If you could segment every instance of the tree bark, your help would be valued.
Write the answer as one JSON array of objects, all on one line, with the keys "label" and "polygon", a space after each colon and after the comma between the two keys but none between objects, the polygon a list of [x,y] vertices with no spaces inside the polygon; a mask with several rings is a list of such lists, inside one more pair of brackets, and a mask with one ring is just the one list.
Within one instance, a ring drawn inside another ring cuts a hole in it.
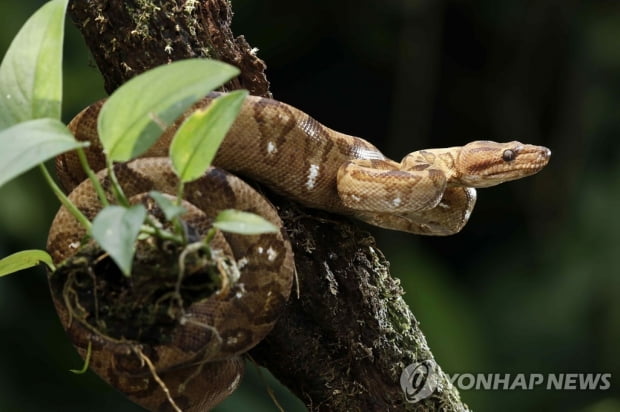
[{"label": "tree bark", "polygon": [[[446,375],[437,367],[434,377],[437,388],[430,396],[415,403],[408,403],[400,383],[401,372],[409,364],[434,359],[413,314],[402,298],[403,293],[398,280],[390,276],[388,263],[370,235],[341,217],[303,208],[279,196],[269,195],[270,200],[279,208],[293,245],[298,275],[298,292],[294,291],[285,311],[272,333],[250,353],[252,358],[267,368],[313,411],[468,410]],[[241,68],[241,76],[226,85],[223,90],[245,88],[255,95],[270,97],[264,63],[258,58],[243,37],[234,37],[230,27],[232,12],[229,0],[92,0],[70,2],[69,14],[83,35],[105,80],[105,88],[109,94],[130,78],[150,68],[176,60],[197,57],[209,57],[227,62]]]}]

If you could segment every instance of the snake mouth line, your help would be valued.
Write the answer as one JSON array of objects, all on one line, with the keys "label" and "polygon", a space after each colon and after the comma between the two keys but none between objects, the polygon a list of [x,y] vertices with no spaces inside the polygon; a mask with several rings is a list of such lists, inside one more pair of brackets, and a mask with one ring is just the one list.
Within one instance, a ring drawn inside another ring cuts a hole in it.
[{"label": "snake mouth line", "polygon": [[542,163],[529,165],[525,165],[518,167],[511,167],[510,169],[506,170],[493,171],[485,175],[491,177],[497,177],[515,175],[522,176],[526,176],[537,173],[541,170],[546,166],[547,162]]},{"label": "snake mouth line", "polygon": [[520,152],[517,160],[511,163],[506,163],[504,168],[500,166],[499,170],[495,170],[491,169],[487,176],[498,178],[504,176],[516,176],[513,178],[528,176],[536,173],[543,169],[550,161],[551,151],[547,147],[534,146],[534,148],[528,148]]}]

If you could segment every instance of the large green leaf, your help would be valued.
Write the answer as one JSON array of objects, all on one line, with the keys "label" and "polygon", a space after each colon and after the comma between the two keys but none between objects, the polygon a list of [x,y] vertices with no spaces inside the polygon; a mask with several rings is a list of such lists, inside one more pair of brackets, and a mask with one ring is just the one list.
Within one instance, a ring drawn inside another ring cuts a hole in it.
[{"label": "large green leaf", "polygon": [[202,176],[211,163],[221,143],[225,137],[237,116],[244,100],[249,93],[244,90],[239,90],[219,97],[212,102],[204,109],[195,111],[181,126],[177,131],[170,147],[170,155],[174,170],[183,182],[189,182]]},{"label": "large green leaf", "polygon": [[279,231],[278,227],[265,219],[261,216],[252,213],[231,209],[227,209],[219,212],[214,221],[213,226],[223,231],[246,235],[253,235],[267,233],[273,233]]},{"label": "large green leaf", "polygon": [[98,215],[94,219],[91,232],[93,237],[99,244],[110,256],[121,270],[126,277],[130,275],[133,258],[136,248],[135,243],[143,223],[147,214],[146,208],[142,205],[135,205],[128,208],[120,206],[109,206],[101,210]]},{"label": "large green leaf", "polygon": [[39,265],[40,263],[44,263],[53,271],[54,267],[51,256],[45,251],[41,250],[24,250],[26,251],[21,251],[8,256],[0,260],[0,277]]},{"label": "large green leaf", "polygon": [[238,69],[225,63],[204,59],[190,59],[161,66],[135,77],[118,89],[107,101],[102,108],[98,120],[98,132],[107,157],[114,161],[127,161],[144,153],[157,139],[165,128],[175,120],[195,102],[217,87],[238,74]]},{"label": "large green leaf", "polygon": [[0,131],[0,186],[33,167],[64,152],[80,147],[88,146],[87,142],[78,142],[64,124],[54,119],[37,119],[17,124],[7,129]]},{"label": "large green leaf", "polygon": [[61,69],[64,28],[64,14],[68,0],[52,0],[44,5],[26,22],[12,42],[0,66],[0,130],[7,128],[17,123],[28,120],[48,117],[60,120],[62,91],[62,73]]}]

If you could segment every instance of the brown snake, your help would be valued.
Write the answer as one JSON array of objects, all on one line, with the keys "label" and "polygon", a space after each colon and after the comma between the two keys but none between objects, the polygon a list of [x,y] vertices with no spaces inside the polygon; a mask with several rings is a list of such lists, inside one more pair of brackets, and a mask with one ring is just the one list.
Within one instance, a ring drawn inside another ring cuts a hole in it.
[{"label": "brown snake", "polygon": [[[389,159],[367,141],[331,130],[295,108],[271,99],[248,97],[240,114],[220,148],[214,162],[217,167],[253,179],[306,206],[351,216],[374,225],[390,229],[428,235],[447,235],[457,233],[467,222],[476,201],[476,190],[534,174],[549,162],[550,149],[516,142],[503,143],[476,141],[461,147],[415,151],[398,163]],[[238,356],[259,342],[276,322],[278,311],[289,296],[294,268],[291,249],[283,234],[248,237],[227,236],[231,251],[240,269],[240,280],[225,297],[219,294],[191,306],[185,324],[173,338],[173,344],[154,348],[148,355],[159,361],[157,369],[175,401],[185,411],[200,411],[209,409],[235,389],[243,367]],[[90,340],[93,346],[91,368],[138,403],[151,410],[171,410],[164,392],[137,360],[128,345],[108,342],[91,333],[77,322],[71,322],[62,302],[54,298],[61,320],[83,356]],[[280,220],[273,206],[241,180],[213,167],[205,177],[187,186],[185,204],[190,211],[185,217],[203,235],[217,211],[230,207],[254,212],[281,226]],[[119,180],[128,197],[154,190],[175,195],[176,179],[166,159],[171,138],[182,119],[178,120],[142,158],[116,167]],[[68,153],[57,157],[57,172],[72,201],[92,220],[101,206],[74,153]],[[65,209],[60,209],[49,234],[48,249],[57,264],[73,254],[80,245],[85,232]],[[78,139],[92,142],[87,155],[91,167],[98,171],[106,165],[96,133],[96,119],[103,101],[90,106],[77,115],[68,126]],[[214,98],[215,92],[195,106],[205,106]],[[99,172],[105,186],[105,172]],[[213,335],[219,336],[215,344]]]}]

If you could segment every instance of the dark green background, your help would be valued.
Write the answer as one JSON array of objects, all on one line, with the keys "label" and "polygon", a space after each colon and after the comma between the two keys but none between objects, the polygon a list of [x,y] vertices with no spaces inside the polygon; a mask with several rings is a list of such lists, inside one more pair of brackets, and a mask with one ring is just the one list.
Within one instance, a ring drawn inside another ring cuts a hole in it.
[{"label": "dark green background", "polygon": [[[460,145],[474,139],[516,140],[549,146],[554,151],[550,165],[537,176],[479,192],[478,204],[465,231],[450,238],[429,238],[374,229],[379,245],[392,262],[392,273],[400,279],[438,361],[448,373],[613,373],[609,391],[462,391],[463,399],[476,410],[533,410],[601,412],[620,411],[620,162],[620,2],[559,0],[518,1],[318,0],[309,2],[233,0],[235,33],[244,35],[269,65],[268,74],[275,97],[301,108],[332,128],[369,139],[395,159],[420,148]],[[55,318],[42,269],[0,279],[0,411],[134,411],[139,410],[91,374],[75,376],[66,371],[81,365]],[[37,172],[28,174],[0,189],[0,257],[25,248],[44,248],[47,228],[58,206]],[[69,120],[80,108],[103,95],[101,81],[76,30],[70,26],[66,36],[64,119]],[[4,52],[22,23],[43,1],[2,1],[0,8],[0,54]],[[259,380],[246,379],[243,388],[217,410],[276,410]],[[286,410],[302,410],[301,403],[285,403]]]}]

